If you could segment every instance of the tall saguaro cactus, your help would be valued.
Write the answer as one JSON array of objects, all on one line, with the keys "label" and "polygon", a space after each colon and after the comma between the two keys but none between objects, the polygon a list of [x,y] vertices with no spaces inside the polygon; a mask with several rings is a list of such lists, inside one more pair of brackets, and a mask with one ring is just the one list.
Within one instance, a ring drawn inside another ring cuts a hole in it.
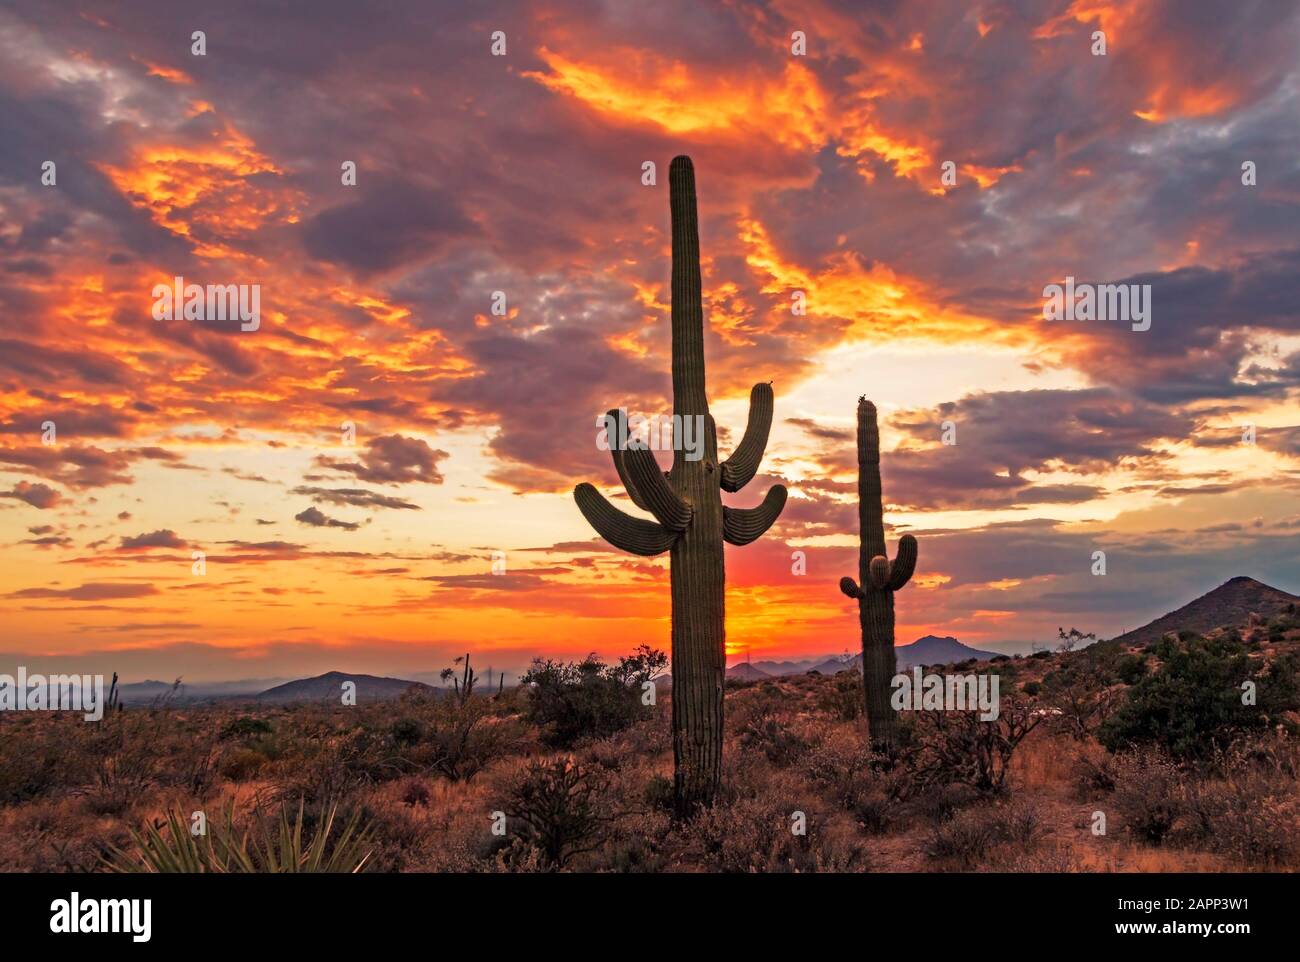
[{"label": "tall saguaro cactus", "polygon": [[732,456],[719,464],[716,432],[705,392],[704,336],[695,180],[691,158],[681,155],[672,161],[669,174],[672,235],[672,379],[674,424],[703,423],[703,448],[693,460],[675,440],[672,471],[663,473],[645,442],[627,441],[623,414],[615,409],[605,417],[615,469],[634,504],[654,516],[654,522],[629,515],[607,501],[590,483],[579,484],[573,493],[579,508],[596,531],[615,547],[645,557],[669,551],[671,564],[671,610],[672,702],[676,805],[679,815],[712,802],[720,782],[723,724],[723,694],[725,673],[724,542],[745,546],[763,534],[779,516],[788,495],[783,485],[773,485],[758,508],[738,509],[722,506],[721,491],[737,492],[755,476],[765,449],[773,415],[773,391],[765,382],[752,387],[747,430]]},{"label": "tall saguaro cactus", "polygon": [[892,563],[888,558],[884,535],[877,407],[863,396],[859,400],[857,411],[857,455],[859,471],[859,506],[860,540],[859,581],[846,576],[840,580],[840,589],[845,595],[858,601],[862,636],[864,697],[870,737],[874,749],[890,755],[898,745],[898,719],[890,704],[891,682],[896,672],[894,592],[902,588],[912,576],[917,560],[917,541],[911,534],[900,537],[896,558]]}]

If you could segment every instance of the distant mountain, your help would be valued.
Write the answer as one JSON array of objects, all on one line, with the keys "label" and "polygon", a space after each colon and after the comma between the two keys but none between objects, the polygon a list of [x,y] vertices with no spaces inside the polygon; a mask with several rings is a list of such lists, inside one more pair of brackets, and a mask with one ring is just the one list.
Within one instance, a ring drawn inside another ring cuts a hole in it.
[{"label": "distant mountain", "polygon": [[252,697],[273,685],[283,683],[283,678],[265,678],[215,682],[183,682],[177,687],[171,682],[152,680],[118,684],[118,692],[121,703],[127,705],[147,705],[163,697],[173,705]]},{"label": "distant mountain", "polygon": [[739,663],[726,671],[726,677],[744,681],[753,681],[771,677],[771,675],[747,663]]},{"label": "distant mountain", "polygon": [[896,647],[897,666],[900,671],[911,668],[916,665],[937,665],[963,661],[968,659],[988,660],[996,656],[997,652],[976,649],[959,642],[955,637],[926,635],[910,644]]},{"label": "distant mountain", "polygon": [[[907,645],[895,647],[898,670],[909,669],[917,664],[930,665],[952,663],[969,659],[988,660],[998,655],[998,652],[972,648],[951,637],[927,635]],[[862,657],[860,653],[846,659],[844,655],[819,657],[801,660],[769,661],[753,662],[752,667],[770,676],[786,676],[816,671],[824,675],[833,675],[842,670],[861,670]]]},{"label": "distant mountain", "polygon": [[1288,606],[1300,603],[1300,596],[1293,595],[1244,576],[1237,576],[1202,596],[1146,625],[1112,639],[1122,645],[1139,646],[1157,640],[1170,631],[1189,630],[1204,634],[1216,628],[1241,626],[1247,623],[1251,612],[1266,618],[1274,616]]},{"label": "distant mountain", "polygon": [[757,661],[752,666],[770,676],[784,676],[804,673],[825,659],[820,657],[811,659],[778,661]]},{"label": "distant mountain", "polygon": [[332,671],[316,677],[289,682],[264,691],[255,697],[259,701],[280,704],[308,702],[340,703],[344,683],[350,681],[356,684],[357,704],[376,701],[396,699],[411,688],[437,693],[437,689],[423,683],[400,679]]},{"label": "distant mountain", "polygon": [[815,671],[824,675],[834,675],[840,671],[861,669],[862,656],[859,654],[846,660],[841,657],[832,657],[821,661],[806,669],[807,672]]},{"label": "distant mountain", "polygon": [[[174,688],[173,684],[155,680],[148,680],[140,682],[123,684],[119,682],[118,689],[118,696],[121,703],[131,705],[151,702],[169,693]],[[175,698],[184,698],[186,686],[182,685],[178,689]]]}]

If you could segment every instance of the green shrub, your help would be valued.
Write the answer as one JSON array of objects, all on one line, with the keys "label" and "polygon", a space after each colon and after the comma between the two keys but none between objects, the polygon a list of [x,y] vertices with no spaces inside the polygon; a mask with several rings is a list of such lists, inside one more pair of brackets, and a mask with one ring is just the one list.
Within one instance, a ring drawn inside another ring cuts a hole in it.
[{"label": "green shrub", "polygon": [[[1113,751],[1132,745],[1151,744],[1165,748],[1175,759],[1205,759],[1241,732],[1261,729],[1275,723],[1282,712],[1300,706],[1295,677],[1295,666],[1290,658],[1277,659],[1270,667],[1251,660],[1242,642],[1226,636],[1210,639],[1192,635],[1161,640],[1156,650],[1160,665],[1128,689],[1126,701],[1098,729],[1098,741]],[[1256,705],[1244,705],[1242,684],[1248,680],[1256,683]]]},{"label": "green shrub", "polygon": [[1146,673],[1147,668],[1145,656],[1136,654],[1123,656],[1116,664],[1116,674],[1120,681],[1127,685],[1135,685]]},{"label": "green shrub", "polygon": [[649,716],[653,710],[643,702],[644,683],[653,681],[667,664],[667,655],[643,645],[633,655],[622,658],[618,665],[608,666],[593,654],[580,663],[561,663],[537,658],[521,681],[532,688],[525,711],[526,719],[542,730],[544,742],[553,747],[569,747],[582,738],[600,739],[616,733]]}]

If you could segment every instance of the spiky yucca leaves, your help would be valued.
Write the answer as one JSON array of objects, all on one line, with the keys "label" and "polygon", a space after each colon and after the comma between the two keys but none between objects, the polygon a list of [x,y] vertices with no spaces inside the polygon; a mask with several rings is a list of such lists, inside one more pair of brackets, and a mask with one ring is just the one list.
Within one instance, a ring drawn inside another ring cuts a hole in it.
[{"label": "spiky yucca leaves", "polygon": [[857,412],[857,451],[859,471],[859,505],[860,539],[859,581],[846,576],[840,580],[840,588],[845,595],[858,601],[863,647],[863,686],[870,738],[874,749],[892,756],[898,747],[898,719],[890,704],[891,682],[896,672],[894,592],[904,586],[912,576],[917,558],[917,541],[911,534],[900,537],[896,558],[892,563],[888,558],[884,536],[878,426],[876,406],[864,397],[860,397]]},{"label": "spiky yucca leaves", "polygon": [[614,465],[632,502],[655,517],[655,521],[634,517],[611,505],[591,484],[579,484],[574,493],[578,506],[597,532],[617,548],[646,557],[670,551],[672,623],[672,693],[676,808],[679,815],[712,802],[720,782],[725,668],[724,543],[747,545],[767,530],[780,514],[788,494],[782,485],[773,486],[759,506],[745,510],[722,506],[721,491],[738,492],[755,476],[766,446],[773,413],[773,391],[768,383],[753,386],[746,433],[729,460],[718,463],[716,428],[709,412],[705,387],[704,336],[695,180],[691,159],[679,155],[670,165],[670,204],[672,231],[672,373],[674,417],[703,425],[703,455],[693,461],[676,442],[672,471],[662,472],[647,445],[635,440],[622,444],[627,434],[622,412],[612,410],[605,418]]},{"label": "spiky yucca leaves", "polygon": [[286,808],[281,806],[277,827],[271,830],[259,823],[258,831],[239,834],[233,826],[233,803],[225,809],[223,823],[214,824],[204,835],[194,836],[184,814],[170,809],[166,814],[166,835],[152,823],[141,833],[131,832],[134,850],[128,852],[110,845],[104,863],[110,871],[128,873],[357,873],[363,871],[371,855],[369,828],[358,831],[360,812],[354,812],[338,836],[331,841],[338,805],[329,805],[311,840],[303,847],[304,808],[301,800],[295,820],[291,825]]}]

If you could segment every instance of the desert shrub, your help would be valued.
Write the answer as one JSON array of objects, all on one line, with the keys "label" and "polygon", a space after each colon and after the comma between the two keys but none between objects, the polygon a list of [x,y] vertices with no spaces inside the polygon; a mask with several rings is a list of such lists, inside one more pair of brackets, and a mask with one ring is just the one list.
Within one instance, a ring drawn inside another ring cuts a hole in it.
[{"label": "desert shrub", "polygon": [[1300,850],[1300,817],[1293,782],[1280,782],[1259,771],[1243,770],[1227,776],[1189,785],[1187,804],[1195,823],[1195,837],[1212,851],[1229,855],[1252,867],[1267,867],[1287,862]]},{"label": "desert shrub", "polygon": [[1077,652],[1067,650],[1054,669],[1043,676],[1041,691],[1044,703],[1055,711],[1049,720],[1049,727],[1056,732],[1066,734],[1077,741],[1084,741],[1112,712],[1116,696],[1114,666],[1118,659],[1117,647],[1104,641]]},{"label": "desert shrub", "polygon": [[1042,690],[1042,686],[1040,682],[1033,680],[1022,683],[1022,691],[1027,695],[1032,697],[1039,695]]},{"label": "desert shrub", "polygon": [[774,714],[763,714],[747,721],[739,733],[739,742],[742,750],[760,753],[775,766],[782,768],[790,766],[808,749],[809,743]]},{"label": "desert shrub", "polygon": [[1236,743],[1214,757],[1210,777],[1189,781],[1186,790],[1192,825],[1188,831],[1192,838],[1212,851],[1228,855],[1250,867],[1267,867],[1287,863],[1300,853],[1300,797],[1296,792],[1296,780],[1300,772],[1300,748],[1290,738],[1265,736]]},{"label": "desert shrub", "polygon": [[538,658],[521,680],[531,688],[525,712],[528,721],[542,729],[544,742],[553,747],[569,747],[582,738],[601,738],[623,730],[652,714],[651,706],[643,704],[643,683],[654,681],[667,664],[667,656],[662,652],[643,645],[632,655],[623,657],[617,665],[607,665],[593,654],[580,663],[562,663]]},{"label": "desert shrub", "polygon": [[274,773],[279,799],[303,799],[310,804],[322,804],[329,799],[343,798],[364,784],[384,778],[397,777],[400,773],[396,758],[389,753],[383,737],[369,727],[332,733],[325,736],[303,741],[294,757],[282,759],[275,767]]},{"label": "desert shrub", "polygon": [[955,816],[957,812],[979,800],[981,796],[980,792],[970,785],[962,782],[939,782],[922,787],[907,799],[908,810],[918,816],[932,823],[943,822]]},{"label": "desert shrub", "polygon": [[404,805],[411,807],[420,806],[426,808],[429,804],[431,795],[428,785],[421,778],[413,777],[405,780],[401,787],[401,799]]},{"label": "desert shrub", "polygon": [[643,794],[643,800],[647,806],[653,810],[666,811],[672,811],[674,804],[674,783],[672,779],[659,775],[655,775],[647,782]]},{"label": "desert shrub", "polygon": [[883,791],[872,788],[866,788],[856,793],[848,803],[848,808],[863,831],[868,834],[876,835],[885,833],[894,822],[896,814],[895,802]]},{"label": "desert shrub", "polygon": [[390,727],[390,736],[397,745],[402,746],[414,745],[419,741],[423,733],[421,725],[415,718],[404,717],[395,720]]},{"label": "desert shrub", "polygon": [[1116,674],[1119,680],[1127,685],[1134,685],[1147,673],[1146,657],[1138,654],[1130,654],[1121,658],[1116,664]]},{"label": "desert shrub", "polygon": [[170,721],[166,712],[116,712],[106,717],[89,736],[85,747],[92,761],[91,784],[85,789],[86,803],[92,812],[103,815],[119,815],[127,811],[156,779],[159,766],[159,746],[163,741],[161,729]]},{"label": "desert shrub", "polygon": [[918,783],[923,786],[939,782],[962,782],[984,792],[1002,792],[1014,751],[1023,739],[1046,717],[1009,697],[1001,697],[997,719],[982,720],[978,711],[916,711],[916,747],[909,755],[908,765],[915,773]]},{"label": "desert shrub", "polygon": [[1009,842],[1023,850],[1034,845],[1042,831],[1041,819],[1036,809],[1021,803],[1008,803],[989,807],[965,810],[936,825],[924,845],[925,854],[932,859],[954,862],[964,868],[972,868],[985,861],[993,847]]},{"label": "desert shrub", "polygon": [[812,746],[802,755],[800,767],[805,775],[815,784],[828,790],[841,804],[848,804],[873,783],[873,765],[875,758],[868,744],[858,736],[836,732]]},{"label": "desert shrub", "polygon": [[407,709],[417,713],[419,736],[414,742],[409,741],[410,729],[389,734],[400,757],[400,769],[434,772],[452,781],[466,781],[473,778],[493,760],[513,753],[524,737],[520,724],[514,718],[500,718],[490,697],[471,694],[465,699],[429,694],[404,696]]},{"label": "desert shrub", "polygon": [[[846,840],[837,845],[821,837],[816,813],[804,805],[771,793],[730,799],[701,810],[680,829],[688,856],[710,871],[726,873],[761,873],[839,871],[863,871],[867,862],[866,851],[860,840]],[[792,814],[796,811],[805,811],[808,824],[807,834],[799,835],[792,833]]]},{"label": "desert shrub", "polygon": [[60,737],[65,727],[61,718],[5,718],[0,715],[0,806],[16,805],[45,796],[65,786],[71,781],[79,781],[87,776],[76,769],[86,767],[80,747],[70,730],[66,738]]},{"label": "desert shrub", "polygon": [[251,749],[241,748],[223,756],[219,764],[218,769],[223,777],[231,781],[238,782],[248,781],[256,777],[267,764],[267,759],[260,753]]},{"label": "desert shrub", "polygon": [[853,721],[862,715],[864,708],[864,698],[861,673],[855,671],[840,671],[832,678],[829,685],[819,688],[818,708],[842,721]]},{"label": "desert shrub", "polygon": [[1167,755],[1158,750],[1147,748],[1115,756],[1115,782],[1112,803],[1126,832],[1133,838],[1154,846],[1161,845],[1187,810],[1183,773]]},{"label": "desert shrub", "polygon": [[[1129,688],[1123,705],[1098,729],[1098,739],[1111,751],[1132,745],[1149,744],[1161,747],[1177,759],[1203,760],[1241,733],[1270,726],[1285,711],[1300,708],[1300,694],[1296,686],[1296,666],[1291,658],[1279,658],[1266,667],[1250,660],[1241,642],[1226,634],[1212,639],[1191,635],[1164,638],[1156,647],[1160,665]],[[1252,679],[1257,687],[1256,705],[1242,705],[1242,683]]]},{"label": "desert shrub", "polygon": [[1029,873],[1074,873],[1085,872],[1091,870],[1066,846],[1051,844],[1041,844],[1028,851],[1013,849],[1004,853],[993,863],[997,871],[1020,874]]},{"label": "desert shrub", "polygon": [[1071,764],[1070,777],[1074,787],[1076,798],[1080,801],[1087,801],[1114,790],[1116,777],[1115,762],[1116,756],[1103,749],[1094,742],[1088,742],[1081,745]]},{"label": "desert shrub", "polygon": [[971,867],[985,858],[989,849],[997,840],[996,827],[984,811],[970,810],[958,814],[934,827],[924,846],[924,851],[928,858],[954,861],[965,867]]},{"label": "desert shrub", "polygon": [[549,762],[537,762],[528,766],[510,788],[502,809],[510,821],[524,825],[518,836],[538,852],[545,865],[555,869],[562,868],[575,856],[599,848],[611,819],[600,811],[598,801],[605,789],[604,782],[569,757]]},{"label": "desert shrub", "polygon": [[221,740],[241,739],[271,734],[272,730],[271,724],[263,719],[245,715],[231,720],[221,729],[220,736]]}]

